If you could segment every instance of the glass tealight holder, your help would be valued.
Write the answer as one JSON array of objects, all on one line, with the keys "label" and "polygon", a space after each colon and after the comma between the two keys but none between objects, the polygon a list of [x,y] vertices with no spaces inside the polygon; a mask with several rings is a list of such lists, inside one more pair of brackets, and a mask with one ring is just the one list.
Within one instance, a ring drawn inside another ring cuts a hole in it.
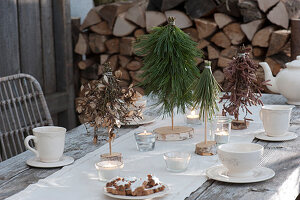
[{"label": "glass tealight holder", "polygon": [[191,110],[188,115],[187,113],[185,118],[186,124],[191,125],[201,125],[202,123],[200,119],[199,118],[199,113],[194,110]]},{"label": "glass tealight holder", "polygon": [[100,181],[108,181],[112,179],[113,178],[120,176],[120,171],[124,166],[123,162],[117,161],[101,161],[97,163],[96,162],[95,167],[98,172],[98,176]]},{"label": "glass tealight holder", "polygon": [[166,166],[167,170],[173,172],[182,172],[186,170],[190,161],[191,155],[190,153],[182,152],[167,152],[166,154],[165,152],[163,156],[166,164]]},{"label": "glass tealight holder", "polygon": [[154,133],[149,132],[145,130],[144,132],[134,133],[136,141],[137,149],[142,152],[150,151],[154,150],[155,146],[156,136]]},{"label": "glass tealight holder", "polygon": [[232,119],[228,117],[224,116],[217,116],[211,120],[210,123],[210,129],[211,139],[215,141],[217,144],[217,145],[229,143],[231,130],[231,123]]}]

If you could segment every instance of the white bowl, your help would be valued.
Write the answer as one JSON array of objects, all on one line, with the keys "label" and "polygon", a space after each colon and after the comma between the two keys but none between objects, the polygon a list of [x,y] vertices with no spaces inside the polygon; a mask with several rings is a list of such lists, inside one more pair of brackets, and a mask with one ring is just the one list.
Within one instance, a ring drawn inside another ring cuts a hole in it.
[{"label": "white bowl", "polygon": [[237,177],[245,177],[253,175],[251,170],[258,166],[261,160],[263,153],[263,146],[259,145],[260,144],[248,143],[227,143],[229,144],[224,144],[219,146],[217,152],[218,152],[218,156],[223,165],[228,169],[228,173],[227,174],[228,176]]}]

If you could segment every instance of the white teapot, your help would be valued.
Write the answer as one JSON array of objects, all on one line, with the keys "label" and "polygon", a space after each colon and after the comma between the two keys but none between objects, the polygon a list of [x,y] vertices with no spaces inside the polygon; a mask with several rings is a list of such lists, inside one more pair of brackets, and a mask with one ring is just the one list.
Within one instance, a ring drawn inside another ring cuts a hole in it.
[{"label": "white teapot", "polygon": [[297,56],[297,59],[292,61],[285,64],[287,68],[283,69],[278,73],[276,77],[273,76],[271,70],[269,66],[266,62],[260,62],[259,64],[263,67],[265,75],[265,80],[270,80],[269,84],[271,84],[271,86],[267,85],[267,88],[273,92],[282,94],[283,96],[287,98],[287,103],[289,104],[300,105],[300,56]]}]

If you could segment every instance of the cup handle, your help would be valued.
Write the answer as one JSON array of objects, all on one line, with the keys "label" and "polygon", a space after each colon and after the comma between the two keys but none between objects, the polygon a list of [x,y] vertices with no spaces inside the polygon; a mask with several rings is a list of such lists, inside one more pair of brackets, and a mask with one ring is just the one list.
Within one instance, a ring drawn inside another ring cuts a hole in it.
[{"label": "cup handle", "polygon": [[262,110],[259,111],[259,116],[262,121],[263,116],[262,111]]},{"label": "cup handle", "polygon": [[29,150],[33,152],[36,156],[37,157],[39,157],[39,154],[37,150],[33,148],[29,145],[29,141],[32,139],[33,139],[35,143],[37,140],[36,136],[30,135],[26,137],[24,141],[25,147]]}]

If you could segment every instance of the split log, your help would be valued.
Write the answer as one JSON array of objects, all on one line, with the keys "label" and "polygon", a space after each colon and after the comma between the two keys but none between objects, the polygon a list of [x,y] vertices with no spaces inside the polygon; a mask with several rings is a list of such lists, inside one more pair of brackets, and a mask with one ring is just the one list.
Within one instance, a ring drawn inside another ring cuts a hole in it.
[{"label": "split log", "polygon": [[91,9],[88,13],[83,22],[81,26],[80,25],[80,30],[83,30],[93,25],[100,23],[102,21],[100,17],[96,11],[94,10],[96,9]]},{"label": "split log", "polygon": [[198,32],[198,38],[201,39],[205,38],[213,34],[217,29],[217,25],[213,20],[203,19],[194,19],[195,24]]},{"label": "split log", "polygon": [[287,10],[284,4],[285,3],[279,2],[267,15],[267,17],[272,23],[282,27],[286,29],[289,27],[289,18]]},{"label": "split log", "polygon": [[120,48],[119,42],[120,43],[118,38],[112,38],[114,39],[110,39],[105,42],[106,47],[108,50],[108,52],[109,54],[118,53]]},{"label": "split log", "polygon": [[238,45],[245,41],[246,37],[246,36],[241,29],[240,24],[238,23],[232,23],[226,26],[225,26],[223,30],[224,32],[231,41],[232,44],[234,45]]},{"label": "split log", "polygon": [[129,62],[126,67],[128,70],[134,71],[138,70],[143,66],[142,62],[134,60],[134,61]]},{"label": "split log", "polygon": [[236,57],[236,55],[238,51],[238,47],[234,46],[231,46],[221,51],[220,55],[226,58],[232,59],[235,55]]},{"label": "split log", "polygon": [[127,64],[131,61],[131,57],[130,57],[119,55],[119,64],[122,68],[126,68]]},{"label": "split log", "polygon": [[95,33],[90,33],[89,36],[89,46],[92,52],[96,54],[102,53],[106,51],[105,41],[107,40],[107,37],[103,35],[93,34]]},{"label": "split log", "polygon": [[132,79],[139,82],[142,82],[144,80],[139,76],[144,72],[141,70],[137,71],[129,71],[129,73]]},{"label": "split log", "polygon": [[259,10],[257,2],[252,0],[240,0],[238,4],[238,5],[240,9],[241,14],[243,17],[243,22],[246,23],[251,22],[251,21],[264,18],[264,14]]},{"label": "split log", "polygon": [[121,71],[122,74],[120,78],[118,79],[123,80],[130,81],[130,76],[127,70],[123,68],[121,68],[117,71]]},{"label": "split log", "polygon": [[110,62],[110,66],[112,70],[113,71],[117,70],[118,66],[118,55],[113,55],[109,57],[107,61]]},{"label": "split log", "polygon": [[79,35],[78,40],[75,46],[74,52],[81,55],[84,55],[89,53],[88,37],[86,34],[82,33],[80,34]]},{"label": "split log", "polygon": [[224,68],[228,66],[228,64],[233,60],[220,56],[218,60],[218,66]]},{"label": "split log", "polygon": [[234,20],[235,19],[223,13],[215,13],[214,15],[214,19],[219,28],[221,29],[225,26],[233,22]]},{"label": "split log", "polygon": [[238,4],[239,0],[217,0],[221,3],[220,4],[217,9],[217,12],[222,13],[235,17],[239,18],[241,16],[240,11],[240,7],[239,9]]},{"label": "split log", "polygon": [[294,19],[299,19],[300,17],[300,2],[297,0],[281,0],[283,1],[280,1],[284,3],[288,13],[289,17],[289,19],[293,20]]},{"label": "split log", "polygon": [[130,34],[135,30],[137,26],[125,19],[125,13],[123,13],[118,16],[114,25],[113,31],[113,35],[116,36],[121,37],[126,36]]},{"label": "split log", "polygon": [[169,10],[177,6],[185,1],[186,0],[162,0],[161,5],[161,11],[164,11]]},{"label": "split log", "polygon": [[269,45],[269,40],[271,35],[274,30],[275,32],[275,27],[273,26],[268,26],[258,31],[254,36],[252,40],[252,45],[255,46],[264,47],[268,47]]},{"label": "split log", "polygon": [[296,59],[296,57],[300,55],[300,36],[299,38],[300,32],[300,19],[292,19],[291,22],[291,46],[290,44],[291,50],[291,56],[292,60]]},{"label": "split log", "polygon": [[107,54],[101,54],[100,57],[100,64],[103,65],[106,61],[107,63],[107,61],[109,57],[109,55]]},{"label": "split log", "polygon": [[133,53],[133,43],[135,42],[135,38],[133,37],[123,37],[122,39],[121,37],[120,44],[120,54],[123,55],[131,56]]},{"label": "split log", "polygon": [[253,56],[258,57],[262,57],[266,55],[266,49],[264,48],[258,47],[254,47],[252,51],[253,55]]},{"label": "split log", "polygon": [[135,4],[131,3],[133,2],[119,2],[117,3],[113,3],[105,5],[101,7],[98,12],[101,17],[108,22],[108,26],[109,26],[111,30],[112,28],[115,23],[115,21],[117,17],[120,13],[122,13],[126,11]]},{"label": "split log", "polygon": [[119,82],[119,86],[122,88],[127,88],[129,86],[129,82],[128,81],[120,80]]},{"label": "split log", "polygon": [[134,37],[137,38],[140,36],[145,34],[145,33],[144,29],[138,29],[134,31]]},{"label": "split log", "polygon": [[146,18],[146,28],[147,32],[150,32],[152,28],[163,24],[166,22],[167,22],[166,16],[163,13],[155,11],[147,11],[145,12]]},{"label": "split log", "polygon": [[182,30],[189,35],[193,41],[197,42],[198,40],[198,33],[196,29],[194,28],[189,28]]},{"label": "split log", "polygon": [[276,76],[281,69],[282,67],[280,63],[279,63],[275,60],[272,58],[268,57],[265,59],[265,63],[266,61],[270,67],[271,70],[273,75]]},{"label": "split log", "polygon": [[225,81],[225,76],[223,72],[220,70],[215,70],[213,73],[213,75],[216,80],[219,84],[223,83],[224,79]]},{"label": "split log", "polygon": [[145,9],[137,4],[136,5],[128,9],[128,10],[125,15],[125,18],[128,20],[141,27],[144,28],[146,27],[145,14]]},{"label": "split log", "polygon": [[230,46],[231,44],[230,39],[221,31],[217,33],[211,38],[211,42],[212,42],[218,46],[224,48],[226,48]]},{"label": "split log", "polygon": [[98,65],[97,75],[99,76],[103,74],[104,72],[104,65]]},{"label": "split log", "polygon": [[250,42],[252,40],[254,35],[257,31],[258,30],[261,28],[265,21],[264,19],[258,19],[260,20],[255,20],[246,24],[241,24],[241,28],[244,33],[247,37]]},{"label": "split log", "polygon": [[264,12],[266,13],[266,11],[267,11],[272,7],[280,1],[278,0],[257,0],[259,8]]},{"label": "split log", "polygon": [[138,92],[142,95],[146,94],[145,93],[143,88],[139,87],[134,87],[133,89]]},{"label": "split log", "polygon": [[200,49],[202,49],[206,47],[211,43],[207,41],[208,40],[202,39],[198,42],[197,48]]},{"label": "split log", "polygon": [[198,65],[204,61],[203,58],[196,57],[195,60],[196,58],[196,65]]},{"label": "split log", "polygon": [[207,47],[208,54],[208,58],[209,60],[216,59],[219,57],[220,53],[220,51],[216,48],[210,45]]},{"label": "split log", "polygon": [[89,67],[95,64],[95,60],[93,59],[85,59],[87,60],[83,60],[79,62],[78,61],[78,65],[79,69],[84,70]]},{"label": "split log", "polygon": [[175,21],[177,27],[181,29],[188,28],[192,26],[193,24],[193,23],[189,17],[184,13],[180,11],[176,10],[168,10],[170,11],[166,11],[165,14],[167,18],[170,17],[175,17],[176,21],[176,23]]},{"label": "split log", "polygon": [[95,64],[89,67],[84,70],[81,70],[80,73],[80,77],[88,80],[96,80],[98,79],[98,75],[97,74],[98,68],[97,64]]},{"label": "split log", "polygon": [[108,25],[106,21],[103,21],[99,23],[90,27],[90,30],[101,35],[111,35],[112,33],[112,32]]},{"label": "split log", "polygon": [[192,18],[198,18],[210,15],[217,7],[217,6],[214,0],[202,0],[200,4],[199,1],[200,0],[187,0],[185,4],[185,9],[187,14]]},{"label": "split log", "polygon": [[289,30],[277,30],[272,33],[271,36],[268,49],[266,56],[270,56],[279,53],[281,50],[285,45],[288,41],[291,33]]}]

